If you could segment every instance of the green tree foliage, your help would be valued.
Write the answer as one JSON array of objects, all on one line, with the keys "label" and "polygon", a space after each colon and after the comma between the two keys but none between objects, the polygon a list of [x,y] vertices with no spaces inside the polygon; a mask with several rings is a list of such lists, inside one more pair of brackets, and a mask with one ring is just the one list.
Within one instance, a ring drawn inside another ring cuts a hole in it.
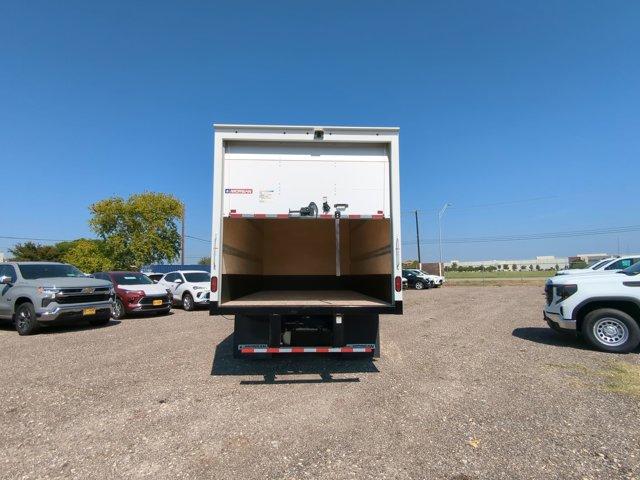
[{"label": "green tree foliage", "polygon": [[160,193],[146,192],[141,194],[135,194],[126,199],[119,197],[112,197],[93,204],[90,208],[92,216],[89,222],[91,228],[104,242],[104,255],[113,261],[113,268],[138,268],[143,265],[171,261],[177,258],[180,248],[180,235],[176,224],[182,217],[184,206],[178,199],[171,195]]},{"label": "green tree foliage", "polygon": [[74,265],[84,272],[91,273],[98,271],[106,271],[114,269],[114,262],[105,255],[105,242],[101,240],[96,240],[80,239],[72,242],[68,242],[70,245],[66,250],[62,258],[64,262],[69,263]]},{"label": "green tree foliage", "polygon": [[14,260],[19,261],[60,261],[61,255],[59,250],[56,245],[43,245],[32,242],[17,243],[13,248],[9,249],[9,252]]},{"label": "green tree foliage", "polygon": [[569,268],[574,269],[580,269],[585,268],[587,267],[587,263],[585,261],[581,260],[576,260],[578,261],[572,261]]},{"label": "green tree foliage", "polygon": [[209,257],[202,257],[198,262],[199,265],[210,265],[211,263],[211,258]]}]

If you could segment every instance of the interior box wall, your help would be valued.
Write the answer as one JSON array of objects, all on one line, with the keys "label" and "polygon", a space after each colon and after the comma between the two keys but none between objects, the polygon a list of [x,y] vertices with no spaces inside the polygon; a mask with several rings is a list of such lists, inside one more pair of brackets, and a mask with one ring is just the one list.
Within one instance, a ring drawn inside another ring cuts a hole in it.
[{"label": "interior box wall", "polygon": [[221,303],[262,290],[353,290],[391,303],[392,269],[390,239],[390,223],[387,219],[365,220],[340,219],[340,276],[336,276],[336,250],[335,221],[323,219],[269,219],[225,218],[223,225],[222,286]]}]

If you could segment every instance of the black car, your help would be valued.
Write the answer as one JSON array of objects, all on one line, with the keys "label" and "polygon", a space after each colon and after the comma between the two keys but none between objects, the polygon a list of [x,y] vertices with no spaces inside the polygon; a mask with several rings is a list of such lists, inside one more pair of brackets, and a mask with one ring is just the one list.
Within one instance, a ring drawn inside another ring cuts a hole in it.
[{"label": "black car", "polygon": [[432,288],[433,284],[429,279],[422,277],[418,276],[414,271],[410,270],[402,270],[402,276],[407,279],[407,282],[410,288],[414,288],[418,290],[427,289]]}]

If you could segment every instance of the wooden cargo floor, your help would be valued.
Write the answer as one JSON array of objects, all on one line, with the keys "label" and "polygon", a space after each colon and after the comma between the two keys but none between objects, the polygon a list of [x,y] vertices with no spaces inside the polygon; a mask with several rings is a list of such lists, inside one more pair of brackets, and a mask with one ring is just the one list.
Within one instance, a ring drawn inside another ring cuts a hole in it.
[{"label": "wooden cargo floor", "polygon": [[247,295],[231,301],[225,302],[220,306],[230,307],[233,306],[240,307],[275,306],[333,306],[366,307],[388,306],[389,304],[378,299],[350,290],[309,290],[299,291],[293,290],[271,291],[266,290]]}]

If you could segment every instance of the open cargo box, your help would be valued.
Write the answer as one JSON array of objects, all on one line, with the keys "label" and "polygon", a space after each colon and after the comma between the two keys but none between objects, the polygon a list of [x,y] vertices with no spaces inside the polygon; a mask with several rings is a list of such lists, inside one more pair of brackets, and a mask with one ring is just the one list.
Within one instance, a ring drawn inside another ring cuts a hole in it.
[{"label": "open cargo box", "polygon": [[265,218],[227,218],[223,220],[222,239],[222,273],[219,309],[237,313],[286,307],[304,310],[329,310],[355,307],[373,312],[387,311],[393,308],[393,266],[391,244],[391,228],[389,219],[352,219],[302,218],[275,219]]}]

